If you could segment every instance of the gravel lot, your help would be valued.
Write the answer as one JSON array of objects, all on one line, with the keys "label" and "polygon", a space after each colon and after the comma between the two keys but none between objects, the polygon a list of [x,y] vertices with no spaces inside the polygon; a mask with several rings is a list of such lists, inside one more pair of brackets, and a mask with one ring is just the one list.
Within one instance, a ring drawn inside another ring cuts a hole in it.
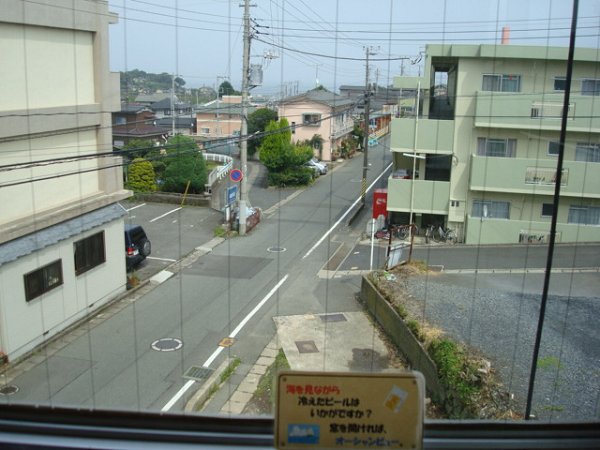
[{"label": "gravel lot", "polygon": [[[418,308],[430,324],[440,327],[453,337],[479,350],[490,360],[500,379],[514,396],[520,411],[524,413],[542,289],[531,288],[531,284],[540,285],[540,279],[527,280],[521,275],[504,276],[501,283],[495,275],[449,275],[444,273],[413,276],[409,279],[406,287],[413,298],[413,306]],[[557,295],[553,292],[548,298],[534,392],[532,412],[539,420],[550,421],[581,420],[597,420],[599,416],[600,388],[600,335],[597,320],[600,316],[600,299],[596,296]],[[571,283],[570,294],[590,291],[589,285],[577,285],[572,275],[553,275],[553,280],[559,287],[556,292],[565,291],[565,283]],[[598,274],[587,274],[593,284],[598,283]]]}]

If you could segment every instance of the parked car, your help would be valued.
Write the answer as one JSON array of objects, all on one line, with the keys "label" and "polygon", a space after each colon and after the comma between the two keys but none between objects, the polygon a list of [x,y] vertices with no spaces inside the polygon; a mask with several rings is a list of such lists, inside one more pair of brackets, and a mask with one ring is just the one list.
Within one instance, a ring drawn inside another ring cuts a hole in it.
[{"label": "parked car", "polygon": [[141,225],[125,224],[125,245],[126,267],[129,272],[132,269],[144,260],[151,254],[151,243]]},{"label": "parked car", "polygon": [[327,173],[328,169],[327,165],[321,162],[317,159],[313,158],[306,163],[305,164],[306,166],[315,168],[315,171],[319,170],[318,171],[320,175],[323,175]]}]

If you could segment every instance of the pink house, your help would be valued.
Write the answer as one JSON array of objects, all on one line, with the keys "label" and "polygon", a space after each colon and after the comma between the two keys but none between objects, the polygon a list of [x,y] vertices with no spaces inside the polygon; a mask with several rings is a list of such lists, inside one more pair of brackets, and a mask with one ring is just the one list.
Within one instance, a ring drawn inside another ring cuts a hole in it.
[{"label": "pink house", "polygon": [[354,126],[351,112],[355,105],[356,101],[333,93],[328,91],[315,89],[299,95],[283,99],[279,105],[278,114],[280,118],[285,117],[292,127],[292,140],[295,142],[303,140],[310,140],[315,135],[319,135],[323,140],[322,149],[315,149],[315,156],[322,160],[331,161],[336,155],[343,139],[349,136]]}]

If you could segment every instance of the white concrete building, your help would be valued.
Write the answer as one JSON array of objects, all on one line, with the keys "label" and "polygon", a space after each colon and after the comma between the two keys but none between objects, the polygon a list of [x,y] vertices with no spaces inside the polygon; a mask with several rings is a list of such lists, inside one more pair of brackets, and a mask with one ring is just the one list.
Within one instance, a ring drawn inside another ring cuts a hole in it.
[{"label": "white concrete building", "polygon": [[10,360],[17,358],[105,303],[126,288],[123,227],[125,212],[118,202],[131,194],[123,189],[121,159],[112,156],[111,112],[120,110],[118,73],[108,73],[108,24],[116,22],[117,17],[109,13],[107,1],[65,0],[26,2],[15,0],[0,0],[0,247],[0,351]]}]

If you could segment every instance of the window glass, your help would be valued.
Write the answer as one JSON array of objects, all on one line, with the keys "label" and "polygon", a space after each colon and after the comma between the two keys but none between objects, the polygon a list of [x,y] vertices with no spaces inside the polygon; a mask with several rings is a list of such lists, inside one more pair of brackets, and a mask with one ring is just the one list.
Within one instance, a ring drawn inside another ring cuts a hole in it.
[{"label": "window glass", "polygon": [[557,141],[550,141],[548,144],[548,155],[554,156],[558,156],[559,155],[560,147],[560,143]]},{"label": "window glass", "polygon": [[61,260],[57,260],[32,272],[24,275],[25,293],[26,300],[29,301],[63,284],[62,271],[62,265]]},{"label": "window glass", "polygon": [[74,251],[75,271],[77,275],[84,273],[93,268],[105,262],[105,252],[104,233],[103,231],[74,243]]},{"label": "window glass", "polygon": [[586,225],[600,225],[600,206],[595,207],[591,206],[572,206],[569,208],[568,221],[570,223]]},{"label": "window glass", "polygon": [[595,163],[600,162],[600,144],[587,144],[577,143],[575,151],[575,157],[576,161],[593,162]]},{"label": "window glass", "polygon": [[478,156],[499,157],[516,157],[516,139],[505,139],[483,138],[478,138]]},{"label": "window glass", "polygon": [[544,217],[550,217],[553,215],[554,207],[553,203],[543,203],[542,206],[541,216]]},{"label": "window glass", "polygon": [[499,201],[495,201],[473,200],[472,211],[472,216],[475,217],[490,218],[494,218],[509,219],[510,202]]},{"label": "window glass", "polygon": [[483,75],[482,91],[520,92],[520,75]]},{"label": "window glass", "polygon": [[600,95],[600,80],[592,79],[584,79],[586,80],[582,80],[582,86],[581,90],[582,95],[591,95],[596,96]]},{"label": "window glass", "polygon": [[564,91],[566,87],[566,78],[564,77],[555,77],[554,80],[554,90],[557,91]]}]

